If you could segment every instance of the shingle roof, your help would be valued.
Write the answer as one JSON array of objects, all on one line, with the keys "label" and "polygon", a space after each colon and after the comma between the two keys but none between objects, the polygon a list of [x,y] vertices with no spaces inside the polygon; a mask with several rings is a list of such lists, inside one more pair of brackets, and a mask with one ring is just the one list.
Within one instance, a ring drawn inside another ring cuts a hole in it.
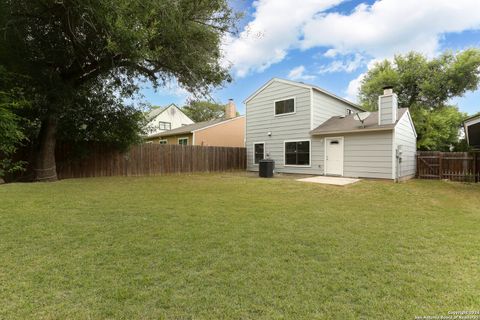
[{"label": "shingle roof", "polygon": [[343,117],[336,116],[329,119],[319,126],[311,131],[310,132],[311,135],[322,135],[329,134],[372,131],[391,130],[395,127],[399,120],[408,109],[406,108],[401,108],[397,110],[397,119],[396,123],[392,124],[384,125],[378,125],[378,112],[371,112],[369,116],[364,120],[364,128],[360,121],[354,119],[354,114]]},{"label": "shingle roof", "polygon": [[244,116],[237,116],[237,117],[229,119],[222,118],[191,124],[167,131],[162,132],[151,136],[149,136],[149,138],[156,137],[162,137],[180,134],[185,134],[208,127],[214,125],[218,124],[242,117]]},{"label": "shingle roof", "polygon": [[167,109],[170,105],[166,107],[156,107],[150,111],[147,115],[148,122],[154,119],[157,116]]}]

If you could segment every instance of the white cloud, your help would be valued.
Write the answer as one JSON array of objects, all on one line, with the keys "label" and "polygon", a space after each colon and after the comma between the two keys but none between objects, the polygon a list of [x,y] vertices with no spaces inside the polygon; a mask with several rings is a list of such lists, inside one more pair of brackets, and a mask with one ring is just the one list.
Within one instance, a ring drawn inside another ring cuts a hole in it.
[{"label": "white cloud", "polygon": [[397,53],[402,53],[413,50],[419,51],[428,55],[433,55],[437,52],[442,34],[450,32],[459,32],[469,29],[480,29],[480,8],[478,0],[401,0],[380,0],[371,5],[361,4],[350,14],[345,15],[337,13],[320,14],[306,22],[304,29],[304,38],[301,45],[304,49],[316,47],[331,47],[325,55],[331,57],[340,54],[362,53],[375,58],[385,58],[390,57]]},{"label": "white cloud", "polygon": [[262,71],[270,66],[283,60],[287,56],[289,49],[298,48],[304,24],[312,19],[314,15],[342,2],[342,0],[302,0],[300,5],[299,1],[282,0],[258,0],[253,3],[255,11],[253,20],[247,24],[245,28],[238,37],[227,36],[224,40],[223,50],[225,58],[225,64],[231,64],[236,75],[242,77],[253,71]]},{"label": "white cloud", "polygon": [[[480,8],[478,0],[378,0],[371,5],[361,4],[350,13],[346,14],[325,11],[347,0],[308,0],[298,1],[276,0],[257,0],[253,3],[254,9],[253,20],[249,22],[238,37],[227,36],[224,40],[223,48],[226,64],[231,64],[236,75],[242,77],[252,72],[261,72],[273,64],[281,62],[288,56],[289,51],[295,49],[326,48],[325,58],[336,58],[360,53],[365,59],[375,58],[391,58],[394,54],[414,50],[430,55],[436,54],[443,34],[451,32],[459,32],[470,29],[480,29]],[[323,70],[324,72],[351,71],[363,63],[349,64],[344,62],[334,61],[330,67]]]},{"label": "white cloud", "polygon": [[352,59],[344,59],[336,60],[329,64],[321,67],[318,72],[321,74],[328,73],[341,72],[345,72],[350,73],[356,70],[360,67],[366,64],[365,58],[360,54],[356,53]]},{"label": "white cloud", "polygon": [[168,97],[171,101],[171,102],[176,104],[180,106],[184,105],[187,101],[193,97],[191,93],[187,90],[179,85],[178,81],[172,78],[166,81],[165,84],[155,89],[149,86],[149,85],[143,88],[152,91],[152,95],[164,97]]},{"label": "white cloud", "polygon": [[[346,92],[347,94],[346,99],[353,102],[358,103],[358,97],[360,86],[362,81],[365,77],[367,73],[365,72],[366,73],[362,73],[355,78],[349,82]],[[376,63],[380,62],[384,59],[373,59],[369,61],[367,65],[367,69],[369,70],[374,67]],[[393,57],[390,58],[386,60],[388,60],[393,61]]]},{"label": "white cloud", "polygon": [[288,75],[288,78],[295,81],[305,81],[314,80],[316,77],[313,75],[305,74],[305,66],[301,65],[291,70]]},{"label": "white cloud", "polygon": [[[305,73],[309,66],[302,65],[290,71],[289,78],[293,80],[312,80],[315,74],[339,72],[353,72],[366,65],[370,68],[374,61],[393,58],[394,54],[407,52],[413,50],[432,56],[438,54],[442,37],[447,33],[452,33],[480,29],[480,0],[376,0],[372,5],[360,4],[352,12],[343,14],[334,11],[334,6],[350,0],[304,0],[300,1],[280,0],[257,0],[253,2],[254,8],[253,18],[238,37],[226,36],[223,46],[225,64],[231,64],[233,72],[237,77],[244,77],[253,72],[260,72],[287,58],[290,51],[298,49],[303,50],[318,48],[325,51],[322,58],[333,59],[331,63],[323,66],[316,70]],[[365,74],[361,74],[350,82],[346,91],[349,99],[356,102],[359,85]]]},{"label": "white cloud", "polygon": [[[393,0],[376,1],[372,6],[361,4],[350,14],[344,15],[337,13],[330,13],[317,16],[306,23],[304,29],[304,38],[301,45],[304,50],[315,47],[329,47],[324,57],[337,59],[326,70],[349,71],[341,68],[346,65],[338,60],[340,56],[353,55],[361,55],[371,60],[368,64],[368,70],[373,66],[373,62],[383,59],[391,59],[395,54],[407,52],[413,50],[432,56],[438,54],[441,38],[445,33],[458,32],[474,29],[480,29],[480,8],[478,0],[459,0],[455,1],[445,0],[405,0],[401,1]],[[349,100],[357,101],[359,85],[365,74],[361,74],[350,82],[346,91]]]},{"label": "white cloud", "polygon": [[357,103],[359,102],[358,99],[359,90],[361,82],[364,78],[366,75],[366,73],[362,73],[356,78],[350,81],[346,92],[348,97],[344,97],[348,100]]}]

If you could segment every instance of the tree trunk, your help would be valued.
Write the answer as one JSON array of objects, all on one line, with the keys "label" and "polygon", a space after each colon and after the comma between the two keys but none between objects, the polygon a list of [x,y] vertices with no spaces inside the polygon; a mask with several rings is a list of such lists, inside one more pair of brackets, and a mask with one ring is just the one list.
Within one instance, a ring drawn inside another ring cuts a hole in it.
[{"label": "tree trunk", "polygon": [[42,121],[34,163],[34,181],[56,181],[57,177],[55,155],[56,138],[57,124],[57,120],[50,115],[47,119]]}]

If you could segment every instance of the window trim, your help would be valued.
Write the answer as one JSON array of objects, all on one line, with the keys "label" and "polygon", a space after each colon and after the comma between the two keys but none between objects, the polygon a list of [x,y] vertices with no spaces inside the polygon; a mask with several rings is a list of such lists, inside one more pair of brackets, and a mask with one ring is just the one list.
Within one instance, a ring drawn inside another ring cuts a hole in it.
[{"label": "window trim", "polygon": [[[307,168],[311,168],[312,166],[311,158],[312,152],[311,153],[312,147],[311,139],[296,139],[294,140],[284,140],[283,145],[283,161],[284,167],[292,167]],[[308,141],[309,143],[309,165],[290,165],[286,164],[286,143],[291,142],[306,142]]]},{"label": "window trim", "polygon": [[265,142],[253,142],[253,165],[258,166],[259,164],[260,163],[255,163],[255,145],[259,144],[263,144],[264,147],[263,152],[263,156],[264,160],[266,157],[266,153]]},{"label": "window trim", "polygon": [[[274,100],[273,105],[273,109],[274,115],[275,117],[279,117],[291,115],[296,113],[296,97],[294,96],[292,97],[288,97],[280,99]],[[286,113],[276,114],[276,102],[289,100],[293,99],[294,101],[294,111],[292,112]]]},{"label": "window trim", "polygon": [[[159,130],[162,130],[167,131],[172,130],[172,124],[171,122],[163,121],[159,121],[158,124]],[[170,129],[166,129],[166,126],[165,126],[167,123],[170,127]],[[164,124],[164,128],[163,130],[160,126],[161,124]]]},{"label": "window trim", "polygon": [[[181,137],[177,139],[177,144],[180,145],[188,145],[189,141],[189,137],[188,136],[186,137]],[[180,144],[180,140],[187,140],[187,143],[185,144]]]},{"label": "window trim", "polygon": [[[163,145],[164,144],[168,144],[168,140],[166,139],[160,139],[159,142],[159,144]],[[164,142],[166,143],[161,143]]]}]

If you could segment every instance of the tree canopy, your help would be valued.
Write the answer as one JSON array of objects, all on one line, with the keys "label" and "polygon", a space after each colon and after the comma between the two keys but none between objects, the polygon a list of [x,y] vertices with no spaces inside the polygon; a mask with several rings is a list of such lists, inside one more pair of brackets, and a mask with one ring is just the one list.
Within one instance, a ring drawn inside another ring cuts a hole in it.
[{"label": "tree canopy", "polygon": [[393,86],[398,96],[399,107],[406,107],[410,108],[412,116],[418,135],[417,148],[424,150],[447,150],[458,143],[458,134],[462,121],[466,115],[460,112],[456,106],[451,105],[451,100],[478,88],[480,79],[480,49],[469,49],[458,53],[447,52],[436,58],[430,59],[421,54],[413,52],[405,55],[398,55],[391,61],[385,60],[378,63],[370,69],[362,81],[359,96],[362,105],[368,110],[377,110],[378,96],[382,94],[384,86],[388,85]]},{"label": "tree canopy", "polygon": [[211,120],[219,118],[223,116],[225,112],[225,106],[217,103],[206,101],[202,101],[194,100],[189,102],[190,103],[182,108],[182,109],[187,116],[195,122],[199,122]]},{"label": "tree canopy", "polygon": [[19,161],[12,161],[11,158],[24,141],[26,137],[22,130],[22,123],[24,120],[15,113],[19,108],[27,108],[30,104],[30,102],[20,86],[22,78],[10,73],[6,72],[5,68],[0,66],[0,179],[10,172],[22,170],[24,163]]},{"label": "tree canopy", "polygon": [[[212,88],[230,80],[228,70],[221,65],[220,43],[222,36],[232,28],[236,18],[226,0],[204,0],[200,1],[182,0],[145,0],[141,1],[119,0],[44,0],[40,1],[20,0],[0,0],[0,28],[3,37],[0,43],[0,64],[9,71],[28,76],[32,80],[30,85],[35,93],[35,99],[27,116],[41,124],[36,137],[37,154],[34,166],[37,180],[56,180],[54,149],[56,140],[61,137],[112,139],[121,146],[130,143],[135,132],[140,126],[131,123],[138,116],[117,97],[130,97],[138,91],[138,79],[147,79],[155,88],[174,78],[184,88],[198,94],[204,94]],[[110,123],[114,123],[107,132],[100,130]],[[83,131],[75,130],[81,123]]]}]

